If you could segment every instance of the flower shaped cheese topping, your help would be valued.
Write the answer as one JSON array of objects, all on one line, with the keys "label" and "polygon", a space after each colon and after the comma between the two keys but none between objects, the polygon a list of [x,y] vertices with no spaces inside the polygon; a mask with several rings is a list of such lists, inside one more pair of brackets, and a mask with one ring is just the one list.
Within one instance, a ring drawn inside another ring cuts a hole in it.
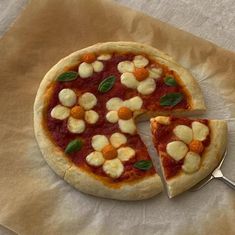
[{"label": "flower shaped cheese topping", "polygon": [[84,132],[85,128],[85,123],[91,124],[95,124],[98,121],[99,117],[98,113],[91,109],[97,104],[97,98],[91,93],[87,92],[83,94],[78,98],[74,91],[71,89],[65,88],[60,91],[58,95],[59,100],[61,104],[56,105],[51,111],[51,117],[52,117],[59,120],[63,120],[68,118],[67,125],[68,130],[72,133],[80,133]]},{"label": "flower shaped cheese topping", "polygon": [[124,133],[132,134],[132,135],[136,133],[136,126],[134,122],[133,115],[136,112],[140,111],[143,104],[142,100],[139,96],[135,96],[125,101],[117,97],[112,98],[106,103],[106,107],[109,112],[106,115],[106,119],[111,123],[118,123],[120,130]]},{"label": "flower shaped cheese topping", "polygon": [[149,68],[145,67],[149,64],[149,60],[145,58],[145,57],[141,55],[136,55],[138,56],[135,56],[133,61],[123,61],[118,64],[118,70],[121,74],[121,83],[128,88],[134,89],[138,89],[136,90],[143,95],[149,95],[154,92],[156,88],[156,84],[155,80],[159,78],[160,77],[162,73],[162,69],[160,68],[153,68],[149,67]]},{"label": "flower shaped cheese topping", "polygon": [[209,133],[209,128],[205,125],[200,122],[196,121],[195,120],[192,124],[192,128],[189,127],[185,125],[179,125],[175,127],[173,131],[176,136],[179,140],[174,141],[167,144],[166,149],[167,153],[174,159],[178,161],[184,158],[184,162],[182,168],[184,172],[188,173],[192,173],[198,170],[200,166],[201,160],[201,156],[199,155],[203,152],[204,148],[202,141],[204,141]]},{"label": "flower shaped cheese topping", "polygon": [[110,177],[116,179],[114,178],[119,178],[122,174],[124,170],[123,162],[127,161],[132,158],[135,154],[135,150],[130,147],[124,146],[126,147],[122,147],[122,145],[126,144],[127,140],[127,138],[122,134],[117,132],[111,135],[109,141],[106,136],[102,135],[96,135],[92,137],[92,146],[95,151],[91,152],[86,158],[86,160],[89,165],[97,167],[102,166],[103,171]]},{"label": "flower shaped cheese topping", "polygon": [[83,62],[79,65],[78,69],[78,73],[81,78],[87,78],[93,75],[94,72],[100,72],[103,70],[104,66],[102,62],[102,61],[109,60],[111,57],[111,55],[107,54],[103,54],[97,57],[96,56],[94,53],[87,53],[82,56],[82,60]]}]

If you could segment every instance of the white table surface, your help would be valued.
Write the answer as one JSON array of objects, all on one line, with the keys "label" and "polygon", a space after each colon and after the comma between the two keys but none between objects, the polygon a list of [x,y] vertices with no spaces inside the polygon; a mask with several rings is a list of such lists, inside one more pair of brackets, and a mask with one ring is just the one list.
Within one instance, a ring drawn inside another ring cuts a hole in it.
[{"label": "white table surface", "polygon": [[[209,40],[222,47],[230,50],[235,51],[235,0],[115,0],[115,1],[134,9],[138,10],[175,26],[181,29],[192,33],[202,38]],[[0,0],[0,37],[6,32],[16,19],[29,0]]]}]

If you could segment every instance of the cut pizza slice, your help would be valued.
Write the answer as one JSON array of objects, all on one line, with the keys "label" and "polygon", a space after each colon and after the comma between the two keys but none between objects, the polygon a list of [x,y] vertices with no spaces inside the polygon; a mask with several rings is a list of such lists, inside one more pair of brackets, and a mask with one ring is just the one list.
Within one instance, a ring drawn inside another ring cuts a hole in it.
[{"label": "cut pizza slice", "polygon": [[156,117],[151,119],[151,128],[153,137],[153,141],[160,158],[160,162],[169,197],[171,198],[185,191],[190,188],[210,174],[219,163],[225,150],[227,141],[227,125],[226,121],[220,120],[194,119],[159,116]]}]

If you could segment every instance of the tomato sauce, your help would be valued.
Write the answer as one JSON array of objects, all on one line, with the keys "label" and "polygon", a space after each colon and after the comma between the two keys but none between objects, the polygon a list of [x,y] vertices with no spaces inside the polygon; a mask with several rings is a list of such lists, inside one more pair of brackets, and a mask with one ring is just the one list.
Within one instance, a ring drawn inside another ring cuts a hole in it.
[{"label": "tomato sauce", "polygon": [[[173,135],[173,129],[178,125],[185,125],[190,127],[191,129],[192,125],[193,120],[194,121],[198,121],[208,126],[208,120],[204,119],[194,120],[193,119],[181,118],[171,117],[171,124],[169,125],[158,125],[156,132],[157,133],[154,133],[155,140],[154,142],[155,146],[160,154],[161,160],[162,158],[162,163],[166,179],[169,179],[177,175],[181,172],[181,168],[183,164],[183,159],[179,161],[177,161],[172,158],[167,154],[166,149],[167,144],[172,141],[177,140],[178,140],[176,136]],[[204,147],[206,148],[210,143],[210,134],[208,134],[207,138],[203,141],[202,142]]]},{"label": "tomato sauce", "polygon": [[[169,74],[173,74],[173,71],[167,71],[164,67],[164,73],[162,77],[157,80],[156,85],[156,90],[150,95],[142,96],[135,90],[127,88],[121,84],[120,79],[121,75],[117,69],[118,63],[125,60],[133,60],[135,54],[113,54],[112,58],[107,61],[103,61],[104,67],[103,72],[95,73],[90,77],[85,79],[79,77],[75,80],[68,82],[54,82],[53,87],[53,93],[48,101],[48,105],[45,109],[44,115],[45,125],[53,142],[64,150],[70,141],[78,137],[83,140],[83,146],[81,150],[68,156],[75,164],[85,169],[89,168],[94,174],[105,177],[110,180],[105,174],[102,169],[102,167],[91,167],[86,163],[85,159],[88,154],[94,151],[91,145],[91,140],[92,136],[99,134],[105,135],[109,137],[116,132],[120,132],[118,125],[110,123],[104,118],[107,112],[106,107],[106,102],[113,97],[118,97],[125,100],[138,95],[143,99],[143,108],[152,111],[157,110],[188,109],[187,96],[182,87],[179,85],[175,87],[170,87],[165,84],[163,79],[166,73]],[[57,120],[51,117],[51,110],[59,103],[58,94],[63,88],[71,88],[76,92],[78,96],[86,92],[90,92],[94,94],[98,101],[97,105],[92,109],[99,114],[99,119],[97,123],[93,125],[86,124],[86,130],[81,134],[73,134],[68,131],[67,126],[67,120]],[[124,164],[125,171],[119,178],[112,181],[128,181],[137,179],[146,175],[150,175],[156,173],[153,167],[147,171],[140,170],[133,167],[133,163],[139,160],[150,159],[147,149],[138,135],[134,135],[134,136],[126,134],[128,140],[126,145],[132,147],[136,150],[136,156]],[[184,94],[184,98],[180,103],[173,107],[164,107],[160,106],[160,97],[170,92],[180,92]],[[115,83],[111,90],[106,93],[101,93],[98,91],[98,87],[101,81],[112,75],[116,77]],[[77,71],[79,66],[74,66],[65,70],[69,71]],[[161,67],[161,65],[150,60],[150,63],[156,67]]]}]

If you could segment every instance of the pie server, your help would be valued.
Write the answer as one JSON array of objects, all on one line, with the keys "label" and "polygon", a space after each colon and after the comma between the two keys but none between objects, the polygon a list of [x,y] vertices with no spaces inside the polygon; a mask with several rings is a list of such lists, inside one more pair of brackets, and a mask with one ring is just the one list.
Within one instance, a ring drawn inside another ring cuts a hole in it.
[{"label": "pie server", "polygon": [[235,189],[235,182],[232,181],[225,177],[220,169],[227,154],[227,148],[224,153],[221,161],[217,168],[213,171],[211,175],[208,176],[208,177],[201,181],[189,190],[192,191],[196,191],[200,189],[206,185],[213,179],[218,179],[222,181],[232,188],[233,189]]}]

